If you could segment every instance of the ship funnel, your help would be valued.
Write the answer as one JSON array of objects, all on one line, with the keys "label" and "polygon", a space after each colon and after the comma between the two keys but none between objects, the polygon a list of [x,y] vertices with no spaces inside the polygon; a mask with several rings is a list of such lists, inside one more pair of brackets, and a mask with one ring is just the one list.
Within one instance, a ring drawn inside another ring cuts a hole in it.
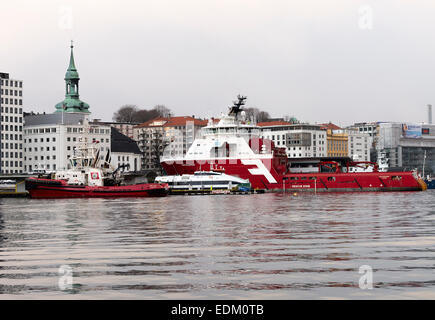
[{"label": "ship funnel", "polygon": [[432,124],[432,105],[430,104],[427,105],[428,109],[428,124]]}]

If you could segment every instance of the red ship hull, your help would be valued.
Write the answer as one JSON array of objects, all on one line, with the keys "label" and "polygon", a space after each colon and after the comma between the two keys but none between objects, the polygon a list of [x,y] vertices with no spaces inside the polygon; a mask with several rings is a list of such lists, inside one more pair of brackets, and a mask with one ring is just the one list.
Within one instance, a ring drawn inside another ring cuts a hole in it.
[{"label": "red ship hull", "polygon": [[125,186],[91,186],[69,185],[64,182],[66,181],[58,180],[32,178],[26,179],[26,190],[28,191],[31,198],[104,198],[129,197],[161,197],[167,195],[169,190],[167,184],[149,183]]},{"label": "red ship hull", "polygon": [[189,161],[163,162],[161,163],[167,174],[171,175],[192,174],[196,171],[201,170],[213,170],[217,168],[224,171],[226,174],[235,176],[245,179],[249,179],[253,189],[264,189],[270,191],[279,191],[284,190],[322,192],[349,192],[372,191],[421,191],[426,189],[426,184],[412,172],[356,172],[350,173],[340,172],[322,173],[318,172],[312,173],[288,173],[286,174],[277,172],[275,165],[271,165],[271,159],[255,159],[249,160],[233,159],[230,161],[221,161],[224,163],[215,162],[214,160],[204,161],[197,161],[193,160]]}]

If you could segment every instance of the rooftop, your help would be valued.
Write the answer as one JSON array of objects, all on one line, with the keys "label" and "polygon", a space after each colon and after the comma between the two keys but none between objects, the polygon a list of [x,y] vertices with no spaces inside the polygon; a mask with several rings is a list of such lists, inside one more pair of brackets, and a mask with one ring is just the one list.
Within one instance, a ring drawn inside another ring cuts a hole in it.
[{"label": "rooftop", "polygon": [[111,152],[128,153],[141,154],[141,152],[136,142],[130,138],[121,133],[115,128],[111,127]]},{"label": "rooftop", "polygon": [[322,127],[326,129],[337,130],[342,128],[330,122],[328,123],[320,124],[318,124]]},{"label": "rooftop", "polygon": [[63,124],[68,125],[76,125],[80,123],[84,118],[88,114],[82,113],[52,113],[50,114],[30,114],[24,115],[24,120],[25,126],[49,125]]},{"label": "rooftop", "polygon": [[177,117],[162,117],[156,118],[135,126],[135,128],[154,127],[166,127],[181,126],[185,126],[187,122],[192,122],[195,124],[193,125],[202,126],[206,126],[208,122],[207,120],[198,119],[190,116],[179,116]]},{"label": "rooftop", "polygon": [[261,127],[276,126],[283,126],[292,125],[292,123],[285,121],[280,120],[277,120],[273,121],[261,122],[257,123],[257,126]]}]

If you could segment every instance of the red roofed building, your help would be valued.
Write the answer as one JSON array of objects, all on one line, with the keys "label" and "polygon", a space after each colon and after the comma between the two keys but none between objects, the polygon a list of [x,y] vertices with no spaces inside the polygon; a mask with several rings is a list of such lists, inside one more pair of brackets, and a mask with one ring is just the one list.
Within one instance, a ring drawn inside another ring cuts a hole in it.
[{"label": "red roofed building", "polygon": [[338,130],[342,129],[342,128],[330,122],[328,123],[320,124],[321,127],[327,130],[327,129],[334,130]]},{"label": "red roofed building", "polygon": [[164,152],[176,156],[180,156],[184,155],[200,132],[201,128],[207,125],[208,121],[189,116],[179,116],[175,117],[161,117],[153,119],[138,125],[133,128],[134,134],[134,139],[137,141],[142,152],[142,170],[152,170],[161,171],[160,158]]}]

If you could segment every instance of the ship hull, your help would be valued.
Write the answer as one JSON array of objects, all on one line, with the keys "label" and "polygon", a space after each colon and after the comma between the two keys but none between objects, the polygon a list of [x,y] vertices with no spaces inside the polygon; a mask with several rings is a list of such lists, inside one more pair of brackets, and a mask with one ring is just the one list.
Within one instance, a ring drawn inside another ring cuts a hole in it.
[{"label": "ship hull", "polygon": [[426,190],[427,187],[423,180],[415,176],[413,172],[383,172],[323,173],[297,173],[281,174],[277,172],[271,164],[271,159],[233,159],[230,161],[215,162],[214,160],[200,161],[193,160],[185,161],[168,162],[164,161],[161,163],[167,174],[171,175],[192,174],[196,171],[201,170],[208,170],[212,171],[214,167],[222,170],[227,174],[249,180],[253,189],[263,189],[267,191],[285,191],[334,192],[360,192],[365,191],[369,192],[378,191],[419,191]]},{"label": "ship hull", "polygon": [[130,197],[159,197],[166,196],[169,191],[166,184],[158,184],[150,183],[125,186],[109,186],[97,187],[74,185],[66,185],[63,181],[46,179],[30,178],[26,180],[26,188],[31,198],[43,198],[47,199],[60,198],[107,198]]}]

